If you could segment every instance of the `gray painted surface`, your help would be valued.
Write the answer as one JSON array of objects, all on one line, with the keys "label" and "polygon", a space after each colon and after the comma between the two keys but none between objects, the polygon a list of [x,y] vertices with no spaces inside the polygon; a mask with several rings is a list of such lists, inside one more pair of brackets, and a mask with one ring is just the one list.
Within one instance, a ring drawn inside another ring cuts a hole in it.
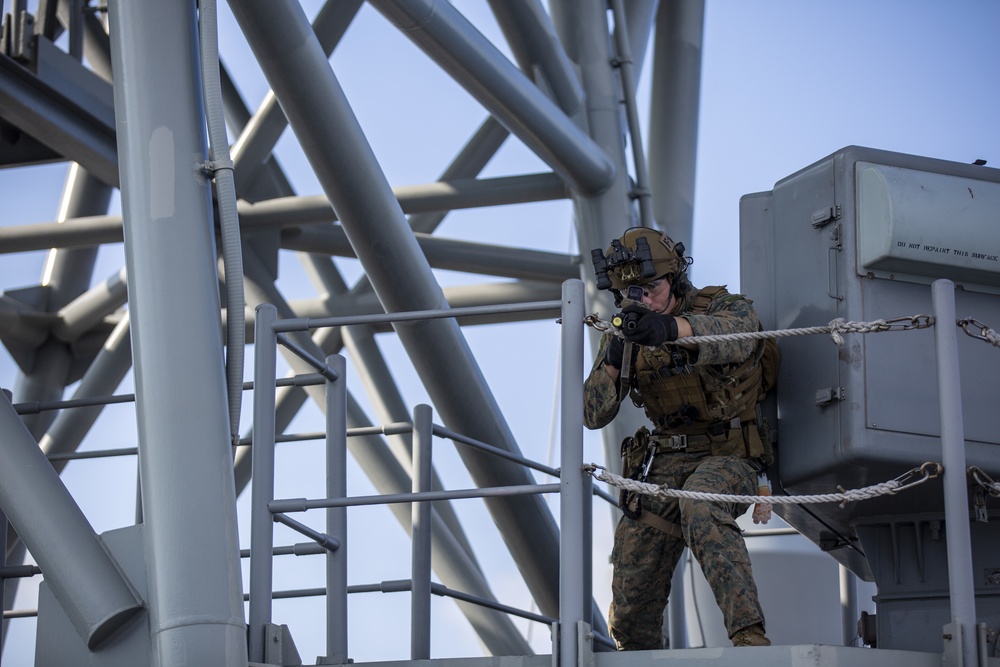
[{"label": "gray painted surface", "polygon": [[[973,272],[938,258],[943,254],[980,253],[990,235],[971,243],[979,210],[967,205],[981,189],[988,202],[1000,179],[1000,170],[849,146],[779,181],[771,192],[744,197],[741,208],[743,287],[750,297],[772,305],[761,310],[763,326],[776,329],[822,326],[839,317],[856,323],[934,313],[931,282],[959,271],[975,280],[954,293],[958,312],[995,321],[1000,315],[1000,301],[990,284],[993,261],[983,256]],[[959,447],[959,458],[996,476],[1000,418],[992,399],[1000,388],[1000,360],[988,344],[963,334],[950,316],[930,329],[844,335],[844,346],[835,346],[827,335],[781,338],[782,363],[777,392],[778,436],[777,481],[784,492],[799,495],[862,487],[894,478],[926,462],[943,462],[952,454],[941,446]],[[994,523],[973,522],[971,543],[963,534],[970,521],[969,486],[963,461],[945,466],[946,485],[939,478],[917,489],[845,506],[822,504],[780,512],[785,519],[861,577],[878,583],[878,646],[938,652],[948,647],[935,629],[955,618],[996,624],[999,610],[989,578],[1000,542]],[[937,373],[935,342],[943,326],[955,337],[955,358]],[[892,274],[874,248],[881,246],[885,255],[903,253],[906,273]],[[949,581],[949,573],[967,572],[973,581]],[[956,561],[971,560],[971,567],[947,562],[946,545]],[[952,211],[943,225],[941,210]],[[963,611],[949,611],[956,603]]]},{"label": "gray painted surface", "polygon": [[[201,170],[207,154],[200,79],[194,56],[196,28],[194,8],[180,3],[141,5],[125,2],[111,5],[118,141],[122,171],[122,200],[136,392],[136,404],[153,665],[174,665],[196,655],[207,664],[240,666],[246,664],[246,643],[230,435],[219,319],[220,306],[209,182]],[[165,405],[184,412],[181,420]]]},{"label": "gray painted surface", "polygon": [[[327,91],[305,86],[267,96],[258,109],[247,110],[231,81],[223,81],[228,119],[243,135],[239,142],[246,165],[236,171],[248,220],[258,213],[248,204],[278,196],[290,198],[265,204],[281,209],[281,221],[261,223],[247,244],[258,255],[254,278],[272,301],[303,310],[288,309],[288,314],[318,317],[345,312],[374,312],[440,306],[444,295],[456,294],[453,304],[500,303],[508,294],[523,302],[566,279],[581,276],[587,282],[589,311],[612,312],[609,298],[594,293],[590,267],[586,260],[591,248],[604,246],[635,218],[620,145],[624,136],[617,78],[608,61],[605,4],[598,2],[551,2],[553,36],[546,16],[537,14],[539,3],[529,2],[499,8],[513,14],[522,9],[535,23],[523,27],[525,43],[517,49],[519,64],[537,62],[537,72],[517,73],[509,63],[497,61],[480,42],[467,62],[460,62],[462,50],[481,38],[460,23],[432,27],[420,38],[458,79],[484,99],[484,103],[549,160],[557,174],[525,175],[506,181],[472,182],[507,136],[507,130],[490,116],[462,155],[440,177],[445,182],[393,191],[383,185],[380,169],[360,159],[362,187],[340,187],[353,176],[323,162],[322,155],[313,166],[327,193],[319,202],[295,198],[284,175],[268,155],[283,123],[278,102],[301,113],[293,128],[309,137],[343,132],[355,146],[345,155],[365,158],[358,146],[364,139],[343,108],[304,111]],[[22,296],[30,302],[14,304],[10,298],[4,298],[0,332],[9,348],[18,350],[18,360],[37,359],[37,365],[26,364],[24,376],[17,382],[17,401],[52,401],[60,398],[70,378],[87,378],[77,395],[109,393],[116,377],[127,370],[122,320],[111,310],[121,303],[120,286],[76,302],[72,300],[89,288],[89,245],[122,242],[121,220],[107,214],[105,196],[109,189],[96,181],[117,182],[116,159],[106,151],[112,140],[94,122],[94,110],[78,109],[76,117],[67,117],[65,109],[33,94],[49,95],[53,82],[77,93],[89,86],[80,67],[66,67],[57,75],[51,69],[23,88],[4,88],[35,105],[23,129],[53,131],[56,145],[66,156],[93,167],[88,178],[94,181],[83,190],[67,187],[67,201],[93,189],[86,206],[73,204],[59,218],[67,223],[54,231],[40,224],[0,236],[0,252],[19,252],[56,246],[51,297],[42,290],[10,291],[4,297]],[[810,358],[826,384],[833,386],[843,377],[849,382],[860,383],[853,366],[845,371],[841,366],[859,361],[865,369],[869,392],[858,393],[859,384],[852,385],[850,395],[863,396],[863,408],[872,418],[862,432],[866,438],[838,451],[842,433],[853,439],[858,428],[845,414],[844,405],[830,405],[801,435],[821,434],[824,446],[791,451],[785,464],[789,485],[804,490],[811,484],[825,487],[826,468],[846,456],[857,482],[876,477],[910,455],[903,434],[932,440],[939,428],[934,410],[911,411],[903,417],[892,391],[899,386],[927,387],[926,369],[933,361],[924,349],[930,333],[904,334],[921,341],[914,365],[909,347],[892,344],[900,334],[871,335],[850,360],[828,359],[829,341],[820,343]],[[191,206],[189,218],[196,220],[201,232],[197,238],[169,238],[162,243],[171,256],[199,254],[197,275],[178,275],[177,268],[158,263],[154,252],[141,253],[146,276],[129,275],[131,324],[142,333],[136,349],[180,358],[193,349],[207,360],[199,365],[195,393],[207,405],[193,416],[206,428],[198,435],[214,443],[225,429],[225,410],[216,405],[217,394],[224,398],[221,381],[221,346],[205,343],[219,339],[217,283],[208,199],[200,190],[194,197],[180,196],[177,201]],[[851,199],[852,185],[844,180],[842,168],[824,162],[775,187],[775,192],[745,200],[744,207],[754,209],[754,220],[767,243],[756,247],[761,257],[766,297],[756,297],[763,317],[777,327],[792,299],[778,293],[775,285],[801,282],[801,289],[850,298],[852,304],[864,303],[860,318],[884,317],[887,309],[925,310],[928,302],[920,285],[893,279],[893,290],[882,289],[882,283],[864,284],[859,288],[841,285],[857,266],[847,263],[844,249],[829,253],[829,245],[809,246],[804,257],[789,258],[777,267],[774,262],[776,243],[793,243],[774,234],[775,205],[809,221],[816,209]],[[506,249],[420,236],[434,232],[448,209],[573,197],[580,252],[561,255],[548,248]],[[666,70],[658,66],[656,79],[666,97],[687,105],[674,110],[654,100],[653,115],[662,133],[689,139],[697,134],[696,84],[700,58],[700,31],[681,14],[703,11],[702,2],[672,3],[638,0],[625,3],[633,53],[641,67],[652,20],[658,9],[662,19],[656,44],[672,44],[684,53]],[[453,363],[450,352],[462,337],[456,324],[430,326],[431,332],[418,332],[413,324],[400,326],[401,338],[426,377],[444,364],[463,394],[471,388],[478,398],[451,395],[450,389],[427,379],[437,410],[456,430],[486,440],[516,446],[501,416],[488,399],[489,391],[470,354],[460,353],[460,363]],[[153,507],[146,507],[148,524],[129,532],[128,540],[141,545],[141,562],[131,559],[122,562],[126,575],[146,577],[158,587],[175,586],[179,596],[202,596],[205,608],[243,613],[230,590],[205,589],[193,578],[168,570],[163,559],[185,556],[170,549],[188,539],[202,540],[210,562],[231,564],[232,538],[225,518],[221,532],[204,526],[219,526],[218,517],[199,516],[196,525],[172,533],[178,537],[161,550],[146,533],[159,530],[157,523],[184,511],[157,508],[156,489],[145,488]],[[593,655],[594,664],[664,661],[682,664],[711,660],[719,664],[871,664],[898,663],[919,665],[940,660],[940,654],[891,651],[842,650],[819,646],[742,650],[654,652],[646,655]],[[281,245],[304,252],[320,250],[324,262],[332,255],[352,256],[357,248],[380,303],[364,279],[344,293],[290,302],[274,283]],[[832,552],[879,552],[889,560],[879,571],[892,572],[894,531],[903,537],[904,565],[900,585],[902,595],[922,595],[929,580],[937,587],[944,572],[942,544],[933,541],[928,523],[922,552],[909,543],[913,523],[879,525],[875,516],[870,530],[859,525],[869,517],[822,517],[846,535],[856,523],[863,533],[874,535],[864,548],[836,549]],[[158,468],[144,472],[147,482],[185,475],[202,467],[201,451],[177,452],[180,463],[162,450],[149,449],[152,431],[162,438],[184,439],[168,428],[162,433],[148,426],[149,420],[168,420],[187,407],[191,393],[168,381],[161,389],[143,381],[140,385],[140,413],[143,417],[144,466]],[[535,593],[553,605],[555,588],[538,579],[551,579],[552,571],[545,563],[555,560],[555,523],[543,518],[543,545],[535,545],[539,530],[509,516],[500,521],[504,537],[511,545]],[[323,79],[330,73],[326,58],[357,13],[359,2],[328,2],[311,26],[301,20],[302,35],[319,42],[310,60],[291,63],[281,72]],[[433,565],[445,564],[446,576],[465,583],[453,587],[490,594],[489,587],[475,567],[474,555],[438,512],[433,512]],[[388,449],[383,438],[374,436],[353,441],[349,446],[379,489],[391,494],[410,488],[409,472]],[[650,152],[650,172],[662,174],[668,168],[676,171],[665,185],[652,188],[662,194],[673,186],[673,205],[681,207],[681,214],[658,211],[659,223],[678,237],[690,236],[690,230],[678,232],[671,221],[682,216],[694,175],[693,149],[688,144],[669,149],[670,165]],[[74,450],[90,428],[92,414],[67,412],[56,421],[55,411],[23,417],[35,439],[43,439],[47,451]],[[152,106],[182,106],[164,126],[180,128],[172,119],[201,114],[195,90],[196,70],[188,63],[173,70],[184,101],[162,93],[150,96],[130,91],[122,97],[131,103],[152,102],[139,116],[140,124],[154,121],[159,110]],[[89,65],[106,81],[111,79],[109,39],[96,12],[84,16],[84,47]],[[276,49],[272,60],[281,60],[297,42],[289,39],[288,24],[266,21],[270,3],[237,3],[263,24],[256,40]],[[974,394],[965,425],[972,454],[994,444],[992,413],[982,397]],[[488,636],[495,631],[492,646],[516,646],[512,653],[528,650],[506,616],[479,609],[474,625]],[[439,289],[429,267],[472,271],[516,280],[502,285]],[[997,369],[978,362],[981,343],[960,339],[960,357],[971,369],[963,375],[963,383],[992,382]],[[141,641],[125,653],[106,652],[86,656],[102,664],[141,664],[144,655],[152,660],[149,644]],[[303,388],[279,390],[278,424],[289,424],[305,401]],[[793,399],[783,407],[783,416],[814,411],[815,387],[788,379],[787,390],[794,398],[797,388],[805,392],[800,406]],[[613,468],[617,459],[617,444],[640,420],[636,413],[633,424],[624,416],[608,431],[607,459]],[[959,294],[959,312],[994,312],[992,296],[970,291]],[[501,658],[463,660],[463,664],[551,665],[551,656],[516,656]],[[822,302],[803,318],[824,323],[839,313],[855,315],[846,304]],[[981,542],[974,527],[974,569],[986,568],[996,550],[992,536]],[[366,342],[353,345],[352,355],[372,359],[372,370],[378,370],[378,360],[373,357],[371,333],[386,331],[384,326],[365,332]],[[337,329],[317,334],[315,350],[340,350],[343,338]],[[48,636],[67,630],[65,622],[56,631],[47,629],[60,612],[52,608],[53,597],[46,592],[42,632]],[[357,402],[347,397],[347,421],[352,426],[372,423]],[[197,485],[193,498],[228,516],[228,493],[218,504]],[[162,316],[177,304],[197,310],[183,313],[188,325],[181,334],[176,322]],[[139,60],[158,47],[155,40],[136,39],[128,46]],[[391,264],[420,284],[395,287],[384,264]],[[321,223],[298,236],[294,229],[279,233],[278,228],[300,224],[306,229],[304,217],[326,214]],[[144,359],[137,366],[137,373],[159,377],[166,365]],[[112,363],[105,354],[93,356],[116,324],[120,325],[110,342],[116,355]],[[603,190],[601,153],[614,165],[615,180]],[[180,138],[192,146],[202,144],[197,119]],[[373,391],[386,395],[386,406],[394,402],[392,381],[382,378]],[[470,464],[479,483],[500,482],[473,460]],[[327,137],[319,136],[317,152],[327,151],[331,159],[342,157]],[[224,477],[231,473],[227,452],[209,465]],[[582,110],[573,109],[573,76],[577,76],[584,96]],[[386,3],[379,6],[392,12],[414,7],[426,9],[430,3]],[[67,26],[81,23],[70,18],[72,3],[61,2],[57,12]],[[545,70],[545,80],[560,80],[560,86],[530,87],[536,73]],[[929,617],[926,635],[939,634],[938,608]],[[371,203],[381,219],[368,230],[365,210]],[[835,273],[814,274],[812,268],[831,259]],[[48,65],[63,59],[46,45],[41,53]],[[45,343],[51,313],[62,320],[51,329],[56,336]],[[905,569],[922,558],[928,570],[922,574]],[[386,251],[378,245],[380,235],[401,247]],[[793,360],[803,352],[798,341],[788,341]],[[883,605],[891,611],[890,586],[883,585]],[[545,100],[544,95],[558,88],[559,105]],[[139,189],[125,185],[131,199],[125,207],[134,205]],[[104,540],[115,555],[121,554],[109,534]],[[141,288],[162,280],[163,292]],[[123,150],[134,160],[141,151],[126,146]],[[342,227],[332,227],[333,221],[346,210]],[[802,526],[823,526],[814,515]],[[84,664],[81,653],[69,652],[76,664]],[[537,130],[548,122],[555,128],[552,134]],[[828,239],[829,227],[810,237]],[[445,332],[440,348],[430,337]],[[900,614],[909,613],[904,599],[896,608]],[[599,626],[603,610],[594,610],[594,623]],[[77,48],[80,36],[74,32],[68,41]],[[477,419],[453,412],[480,412]],[[128,78],[118,66],[119,86]],[[652,136],[651,146],[670,144]],[[137,622],[132,628],[143,627],[147,643],[149,627]],[[42,652],[39,664],[48,664],[49,653]],[[883,263],[872,268],[873,272],[889,271]],[[178,294],[165,294],[167,280]],[[217,491],[217,478],[203,485]],[[527,513],[532,515],[538,507],[531,499]],[[865,560],[851,562],[864,572]],[[893,363],[869,361],[884,356]],[[941,486],[929,486],[931,497]],[[584,646],[580,657],[591,659]],[[266,628],[272,637],[277,626]],[[202,646],[200,638],[188,645]],[[401,212],[413,214],[407,222]],[[94,89],[109,90],[106,83]],[[8,580],[6,593],[14,588]],[[585,157],[577,163],[571,156]],[[305,70],[295,69],[305,61]]]},{"label": "gray painted surface", "polygon": [[0,397],[0,425],[3,465],[0,469],[0,508],[42,567],[53,594],[59,601],[78,635],[90,650],[98,648],[105,640],[142,609],[142,603],[101,545],[95,532],[65,486],[51,467],[14,410],[6,395]]}]

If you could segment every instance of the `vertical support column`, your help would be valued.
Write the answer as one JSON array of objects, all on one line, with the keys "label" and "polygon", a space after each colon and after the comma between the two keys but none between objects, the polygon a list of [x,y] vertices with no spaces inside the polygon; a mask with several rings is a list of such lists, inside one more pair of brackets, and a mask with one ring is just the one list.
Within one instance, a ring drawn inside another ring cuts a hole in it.
[{"label": "vertical support column", "polygon": [[583,356],[584,286],[579,279],[564,282],[561,327],[561,387],[560,564],[559,605],[560,609],[559,654],[559,667],[577,667],[580,621],[591,624],[592,575],[591,568],[592,508],[592,484],[583,471],[583,428],[582,417],[584,366]]},{"label": "vertical support column", "polygon": [[932,298],[936,322],[934,329],[936,350],[941,424],[941,434],[946,538],[952,622],[961,629],[961,652],[964,665],[977,665],[975,596],[972,568],[971,534],[968,501],[964,431],[962,416],[961,391],[957,340],[954,283],[941,279],[932,284]]},{"label": "vertical support column", "polygon": [[[348,664],[347,547],[347,507],[339,507],[326,509],[326,533],[339,542],[339,549],[327,552],[326,574],[327,578],[327,659],[330,664]],[[331,355],[326,358],[327,365],[336,372],[338,380],[326,382],[326,434],[327,498],[345,498],[347,494],[347,409],[346,358],[341,355]]]},{"label": "vertical support column", "polygon": [[274,482],[275,410],[277,336],[274,327],[277,317],[277,310],[272,304],[261,304],[255,311],[253,418],[252,437],[251,551],[249,589],[248,631],[249,661],[263,662],[266,627],[271,621],[273,529],[273,518],[268,505],[273,498]]},{"label": "vertical support column", "polygon": [[[7,533],[9,525],[6,515],[0,509],[0,603],[5,599],[6,587],[6,580],[2,574],[3,568],[7,567]],[[4,644],[6,626],[6,622],[0,618],[0,662],[2,662],[2,656]],[[6,605],[0,604],[0,610],[6,611]]]},{"label": "vertical support column", "polygon": [[220,302],[210,181],[202,169],[208,155],[197,41],[197,8],[194,2],[140,3],[116,0],[109,4],[116,123],[135,382],[152,665],[199,664],[234,667],[247,665],[243,595],[223,349],[220,333]]},{"label": "vertical support column", "polygon": [[[611,240],[620,236],[624,229],[635,224],[629,188],[618,91],[610,61],[606,0],[550,0],[549,4],[555,26],[569,56],[578,67],[586,96],[584,117],[577,120],[585,124],[589,133],[614,161],[618,170],[616,179],[608,189],[596,196],[573,192],[574,210],[581,255],[587,258],[593,248],[607,248]],[[643,412],[629,401],[624,401],[616,418],[602,430],[605,460],[614,471],[620,468],[620,442],[648,421]],[[596,289],[590,262],[582,262],[580,271],[590,290],[588,312],[615,313],[616,309],[610,293]],[[600,335],[595,329],[590,335],[591,350],[597,351]],[[615,507],[611,512],[612,521],[616,522],[621,513]]]},{"label": "vertical support column", "polygon": [[700,97],[705,0],[682,0],[670,2],[659,2],[654,45],[648,158],[649,166],[650,188],[653,194],[653,212],[660,225],[673,239],[684,241],[689,250],[694,247],[693,220]]},{"label": "vertical support column", "polygon": [[655,228],[656,224],[652,211],[651,195],[638,113],[636,106],[636,84],[633,68],[632,54],[623,0],[611,0],[615,24],[614,33],[622,92],[631,142],[635,175],[634,195],[638,200],[641,226]]},{"label": "vertical support column", "polygon": [[669,636],[669,649],[675,649],[688,648],[688,643],[684,588],[684,580],[689,553],[685,547],[672,576],[671,585],[671,594],[668,600],[668,613],[667,617]]},{"label": "vertical support column", "polygon": [[860,617],[860,607],[858,597],[857,576],[843,565],[839,565],[839,575],[843,632],[843,642],[845,646],[852,646],[859,633],[858,624]]},{"label": "vertical support column", "polygon": [[[431,515],[432,507],[430,501],[417,501],[412,504],[412,511],[411,620],[411,660],[430,659],[430,636],[431,622],[430,618],[431,574]],[[412,491],[417,494],[431,491],[432,453],[432,410],[430,406],[422,404],[415,407],[413,419],[413,460]]]}]

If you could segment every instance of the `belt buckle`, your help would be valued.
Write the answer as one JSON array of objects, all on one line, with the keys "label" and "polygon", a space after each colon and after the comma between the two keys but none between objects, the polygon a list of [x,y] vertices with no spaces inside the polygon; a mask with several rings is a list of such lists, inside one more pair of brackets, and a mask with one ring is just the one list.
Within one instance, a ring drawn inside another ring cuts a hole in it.
[{"label": "belt buckle", "polygon": [[686,434],[681,434],[679,435],[673,435],[669,436],[669,445],[672,450],[678,451],[685,450],[688,444]]}]

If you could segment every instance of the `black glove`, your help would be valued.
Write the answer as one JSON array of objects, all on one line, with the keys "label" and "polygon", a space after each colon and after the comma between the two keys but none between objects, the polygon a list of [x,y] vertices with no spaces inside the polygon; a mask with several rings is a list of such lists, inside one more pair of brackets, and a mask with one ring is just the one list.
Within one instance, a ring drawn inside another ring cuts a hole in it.
[{"label": "black glove", "polygon": [[622,333],[626,341],[647,346],[658,346],[665,342],[677,340],[678,334],[678,328],[676,320],[671,314],[657,314],[639,306],[631,305],[622,310],[623,322]]},{"label": "black glove", "polygon": [[625,342],[621,337],[614,335],[610,335],[610,339],[605,351],[604,359],[604,363],[608,364],[617,369],[621,370],[623,364],[624,348]]}]

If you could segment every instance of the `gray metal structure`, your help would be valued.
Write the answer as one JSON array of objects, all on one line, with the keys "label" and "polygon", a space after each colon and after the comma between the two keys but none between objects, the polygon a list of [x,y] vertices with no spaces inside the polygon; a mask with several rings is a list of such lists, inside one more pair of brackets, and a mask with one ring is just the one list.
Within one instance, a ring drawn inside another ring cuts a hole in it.
[{"label": "gray metal structure", "polygon": [[744,290],[757,300],[765,329],[793,329],[835,321],[866,322],[905,317],[909,326],[935,318],[931,328],[847,336],[839,348],[824,335],[781,338],[782,366],[777,390],[778,478],[782,492],[799,496],[835,487],[856,488],[893,478],[927,462],[945,464],[944,479],[911,496],[886,496],[870,502],[796,507],[783,513],[785,519],[855,574],[878,585],[876,631],[869,639],[880,647],[932,651],[944,651],[951,634],[937,631],[946,624],[963,618],[962,648],[967,660],[974,658],[975,620],[994,628],[1000,620],[996,582],[999,571],[1000,535],[994,522],[998,504],[965,473],[967,465],[997,476],[1000,420],[993,398],[1000,389],[1000,358],[992,346],[963,333],[954,314],[982,322],[1000,319],[1000,240],[995,223],[1000,204],[1000,170],[860,147],[847,147],[779,181],[772,191],[745,196],[741,202],[742,272]]},{"label": "gray metal structure", "polygon": [[[446,308],[494,304],[557,295],[561,281],[591,274],[575,255],[472,245],[431,236],[449,209],[571,198],[578,202],[577,227],[586,254],[636,220],[624,151],[626,106],[635,120],[634,76],[620,77],[615,67],[633,60],[613,51],[633,43],[644,53],[657,3],[639,3],[633,16],[618,6],[619,34],[613,40],[603,3],[554,3],[552,19],[539,2],[495,3],[494,10],[515,55],[515,66],[455,8],[444,2],[379,2],[371,3],[483,105],[487,120],[436,184],[392,190],[327,60],[363,3],[327,2],[311,25],[297,2],[232,2],[231,9],[273,90],[257,110],[247,108],[223,66],[221,83],[213,67],[215,3],[139,4],[16,0],[4,20],[0,101],[4,167],[15,168],[58,160],[73,164],[58,222],[4,229],[3,252],[49,249],[49,270],[41,286],[4,293],[3,341],[20,368],[12,399],[31,434],[61,470],[133,363],[141,482],[136,514],[143,528],[125,540],[131,564],[138,554],[146,580],[140,591],[149,615],[149,652],[153,664],[174,664],[179,645],[214,664],[243,664],[236,499],[250,479],[249,448],[238,448],[234,466],[228,463],[240,419],[237,342],[254,318],[236,299],[273,304],[284,317]],[[519,449],[454,318],[394,325],[399,338],[447,428],[516,453]],[[543,616],[559,617],[558,528],[548,505],[531,496],[486,499],[489,509]],[[367,325],[295,338],[318,359],[345,347],[368,380],[374,418],[348,396],[348,423],[356,425],[407,420],[409,414]],[[430,525],[438,577],[457,590],[492,597],[469,541],[449,504],[437,502]],[[372,434],[355,455],[383,493],[409,488],[410,445],[408,437]],[[326,196],[298,199],[270,153],[287,125],[295,133]],[[480,180],[476,176],[510,133],[546,162],[553,173]],[[524,639],[502,614],[463,604],[487,651],[498,654],[530,654]],[[279,255],[299,250],[321,298],[292,302],[276,286]],[[474,453],[462,455],[475,483],[487,486],[535,483],[523,467]],[[518,281],[476,288],[442,290],[433,269],[466,271]],[[102,285],[93,276],[97,246],[125,242],[126,267]],[[274,427],[286,430],[312,388],[280,387]],[[11,508],[5,563],[16,566],[25,554],[16,524],[27,520]],[[68,385],[81,379],[73,399],[94,404],[70,410],[28,409],[23,405],[59,401]],[[331,261],[332,256],[358,257],[365,275],[352,289]],[[232,261],[226,210],[238,209],[242,267]],[[211,135],[220,99],[233,141],[231,151]],[[122,217],[108,214],[114,188],[121,188]],[[482,313],[482,323],[522,318],[502,311]],[[24,501],[47,504],[41,484]],[[88,643],[97,643],[106,633],[102,626],[89,630]],[[237,202],[222,184],[234,173]],[[585,615],[600,625],[603,611],[588,608]],[[6,580],[6,610],[17,580]]]},{"label": "gray metal structure", "polygon": [[[218,72],[214,1],[149,3],[114,0],[5,1],[0,54],[0,166],[13,170],[56,161],[70,165],[57,220],[0,229],[0,253],[48,251],[46,270],[36,286],[8,285],[0,301],[0,338],[19,370],[0,406],[2,416],[0,494],[5,634],[19,578],[40,575],[35,665],[300,664],[293,631],[271,616],[269,555],[326,552],[327,665],[347,662],[347,592],[346,569],[346,506],[345,451],[351,454],[413,541],[411,580],[376,586],[413,594],[412,661],[429,658],[427,597],[442,590],[454,596],[486,652],[511,665],[627,665],[650,657],[607,653],[603,612],[592,601],[589,576],[589,486],[582,475],[564,475],[582,462],[577,405],[583,346],[581,311],[611,312],[610,299],[595,290],[588,254],[633,224],[665,224],[678,239],[691,236],[704,0],[572,0],[489,2],[514,59],[509,59],[451,4],[442,0],[371,0],[370,4],[482,106],[485,119],[434,183],[392,187],[328,59],[364,4],[359,0],[328,0],[311,22],[295,0],[230,0],[230,8],[271,90],[257,109],[247,107],[222,58]],[[558,484],[538,484],[466,338],[464,327],[559,317],[560,305],[574,317],[562,323],[562,475]],[[60,473],[110,404],[130,400],[113,395],[132,367],[137,447],[105,454],[139,454],[135,524],[96,533],[41,455]],[[457,450],[538,610],[515,610],[497,598],[428,453],[430,410],[444,423],[430,428],[439,437],[474,445]],[[451,210],[569,199],[579,245],[576,252],[470,243],[435,234]],[[290,517],[299,501],[273,501],[273,460],[250,452],[286,433],[310,401],[326,414],[327,465],[324,533]],[[684,664],[712,657],[724,664],[932,664],[926,653],[821,647],[774,647],[749,654],[736,649],[655,654]],[[300,146],[323,196],[298,196],[272,152],[287,126]],[[387,331],[397,338],[432,405],[411,408],[375,338]],[[546,165],[545,173],[478,178],[502,143],[517,140]],[[650,142],[639,137],[634,86],[655,32]],[[535,656],[512,618],[552,625],[554,657]],[[239,552],[237,505],[250,480],[255,505],[250,554]],[[626,410],[605,433],[605,459],[614,468],[619,443],[641,420],[637,410]],[[243,335],[255,347],[253,416],[241,415]],[[284,294],[278,274],[297,258],[316,295]],[[95,274],[99,247],[123,243],[125,262],[107,279]],[[307,535],[314,545],[276,546],[269,536],[275,521]],[[344,351],[365,383],[364,401],[344,389]],[[445,271],[465,272],[500,282],[447,287]],[[362,276],[352,284],[334,258],[356,258]],[[273,344],[279,342],[291,378],[278,378]],[[558,518],[539,494],[562,492]],[[309,319],[349,318],[313,331]],[[116,187],[121,193],[121,217],[110,210]],[[249,570],[249,607],[245,607],[242,570]],[[432,495],[407,507],[417,488]],[[434,317],[392,318],[415,310]],[[26,547],[39,567],[23,566]],[[230,140],[217,136],[223,115]]]}]

